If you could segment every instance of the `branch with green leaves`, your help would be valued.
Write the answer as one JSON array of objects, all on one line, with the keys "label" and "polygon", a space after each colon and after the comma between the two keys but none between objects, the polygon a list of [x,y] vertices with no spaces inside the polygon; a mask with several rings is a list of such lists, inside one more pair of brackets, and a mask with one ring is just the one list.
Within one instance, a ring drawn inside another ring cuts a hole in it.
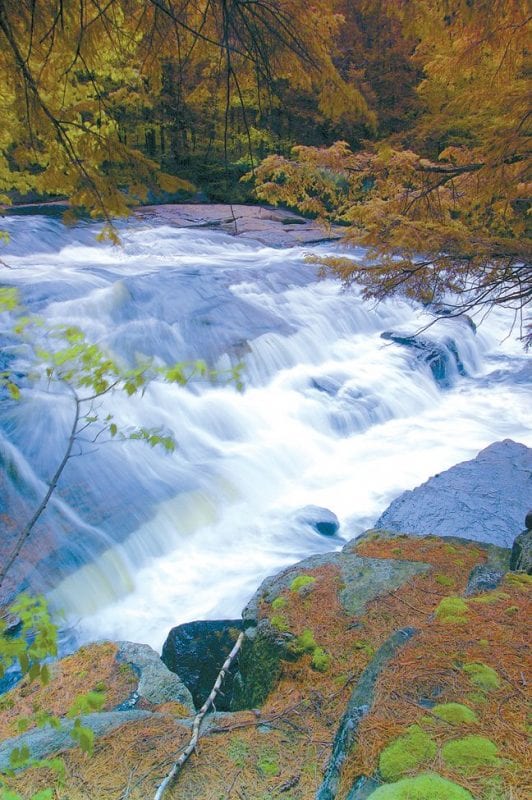
[{"label": "branch with green leaves", "polygon": [[[16,667],[28,685],[38,681],[45,687],[50,681],[51,675],[48,662],[57,655],[57,628],[51,618],[46,601],[42,596],[32,597],[21,595],[9,610],[9,616],[17,621],[13,630],[8,623],[8,616],[0,620],[0,679],[11,668]],[[0,775],[0,800],[24,800],[12,787],[17,772],[31,767],[50,770],[56,784],[63,784],[65,777],[65,765],[61,758],[36,758],[32,756],[28,745],[23,743],[13,748],[10,754],[10,765],[8,770]],[[66,716],[74,721],[69,734],[83,752],[91,756],[94,746],[94,732],[82,722],[82,715],[101,710],[105,702],[105,693],[101,691],[90,691],[75,698]],[[61,720],[44,709],[35,708],[31,716],[18,718],[17,731],[23,733],[32,728],[51,727],[57,729],[62,727]],[[27,800],[52,800],[55,790],[48,788],[39,791]]]},{"label": "branch with green leaves", "polygon": [[[131,368],[124,368],[98,345],[87,341],[83,332],[75,326],[58,326],[44,332],[42,320],[26,313],[20,304],[16,289],[0,287],[0,312],[8,313],[13,317],[11,331],[29,346],[33,354],[33,361],[25,378],[31,380],[34,385],[43,385],[47,391],[53,391],[60,387],[71,398],[73,410],[71,423],[62,456],[49,482],[45,494],[29,520],[19,533],[11,551],[0,568],[0,588],[9,571],[18,558],[35,525],[45,510],[70,459],[85,452],[84,447],[104,444],[113,441],[143,441],[151,447],[161,446],[166,452],[172,453],[177,445],[172,434],[160,427],[136,427],[122,430],[112,414],[103,410],[103,398],[117,392],[123,392],[129,397],[144,393],[151,381],[160,380],[184,387],[194,379],[212,382],[231,382],[240,392],[243,388],[241,364],[222,372],[212,369],[202,360],[179,362],[169,366],[159,366],[150,360]],[[0,388],[4,387],[12,400],[22,400],[22,381],[10,369],[0,372]],[[47,347],[36,341],[46,341]]]}]

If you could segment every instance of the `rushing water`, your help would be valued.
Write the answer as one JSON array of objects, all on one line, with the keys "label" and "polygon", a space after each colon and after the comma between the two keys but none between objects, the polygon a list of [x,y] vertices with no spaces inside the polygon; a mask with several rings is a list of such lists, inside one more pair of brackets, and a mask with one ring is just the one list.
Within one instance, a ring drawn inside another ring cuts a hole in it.
[{"label": "rushing water", "polygon": [[[30,578],[76,626],[82,639],[108,637],[145,641],[159,648],[170,626],[186,620],[236,615],[263,577],[308,554],[331,549],[369,527],[395,496],[506,436],[532,445],[528,413],[527,361],[519,344],[507,334],[508,316],[494,312],[475,333],[466,319],[442,319],[424,335],[438,343],[447,363],[444,380],[437,381],[428,365],[412,349],[381,339],[383,330],[413,333],[429,319],[421,309],[400,301],[370,305],[330,280],[318,281],[301,248],[276,249],[213,231],[182,229],[138,221],[122,225],[120,248],[96,242],[93,224],[65,228],[56,218],[12,216],[3,221],[12,238],[1,254],[8,266],[0,266],[0,282],[19,287],[24,303],[50,325],[75,324],[127,365],[146,355],[167,363],[201,356],[220,369],[243,360],[245,391],[195,382],[186,389],[156,381],[142,397],[113,396],[109,405],[121,426],[162,426],[174,434],[179,446],[173,455],[135,442],[104,445],[70,461],[43,522],[56,536],[55,554],[43,557]],[[3,399],[0,417],[0,455],[19,514],[36,502],[61,455],[72,413],[69,398],[40,386],[27,389],[21,403]],[[296,511],[309,503],[333,509],[341,521],[340,538],[326,539],[296,518]],[[6,336],[4,351],[23,365],[24,349]],[[339,250],[331,244],[313,247],[316,252]]]}]

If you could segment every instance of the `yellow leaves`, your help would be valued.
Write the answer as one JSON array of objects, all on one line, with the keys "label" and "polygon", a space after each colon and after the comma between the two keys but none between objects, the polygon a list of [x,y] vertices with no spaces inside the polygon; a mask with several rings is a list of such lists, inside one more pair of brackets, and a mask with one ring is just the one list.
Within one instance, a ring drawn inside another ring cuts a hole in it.
[{"label": "yellow leaves", "polygon": [[172,193],[180,191],[189,192],[193,192],[194,188],[193,184],[176,176],[173,176],[163,172],[158,172],[156,177],[159,187],[166,192]]}]

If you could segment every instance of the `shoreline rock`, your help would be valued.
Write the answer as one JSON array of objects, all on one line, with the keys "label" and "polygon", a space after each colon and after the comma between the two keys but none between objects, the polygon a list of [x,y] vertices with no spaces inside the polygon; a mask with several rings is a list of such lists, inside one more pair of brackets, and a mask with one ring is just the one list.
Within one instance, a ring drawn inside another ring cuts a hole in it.
[{"label": "shoreline rock", "polygon": [[406,491],[397,497],[376,521],[374,528],[406,532],[416,535],[434,534],[440,536],[455,536],[511,548],[515,537],[520,529],[532,497],[532,449],[523,444],[507,439],[492,444],[483,450],[473,459],[462,462],[441,473],[434,476],[415,489]]}]

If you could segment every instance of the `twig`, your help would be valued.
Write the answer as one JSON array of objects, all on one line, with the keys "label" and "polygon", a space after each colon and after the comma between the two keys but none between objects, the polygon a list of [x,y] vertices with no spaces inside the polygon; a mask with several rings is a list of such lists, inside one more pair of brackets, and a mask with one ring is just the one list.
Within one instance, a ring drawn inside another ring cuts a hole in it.
[{"label": "twig", "polygon": [[209,709],[214,702],[227,672],[239,651],[244,638],[244,631],[241,631],[235,644],[226,659],[218,675],[214,685],[208,697],[194,719],[192,730],[192,735],[188,745],[175,763],[170,771],[159,786],[154,796],[154,800],[162,800],[166,790],[176,777],[184,764],[196,747],[199,739],[201,722]]},{"label": "twig", "polygon": [[228,800],[230,799],[230,795],[233,789],[238,778],[241,774],[243,770],[240,768],[241,769],[237,770],[231,782],[226,791],[226,799]]}]

